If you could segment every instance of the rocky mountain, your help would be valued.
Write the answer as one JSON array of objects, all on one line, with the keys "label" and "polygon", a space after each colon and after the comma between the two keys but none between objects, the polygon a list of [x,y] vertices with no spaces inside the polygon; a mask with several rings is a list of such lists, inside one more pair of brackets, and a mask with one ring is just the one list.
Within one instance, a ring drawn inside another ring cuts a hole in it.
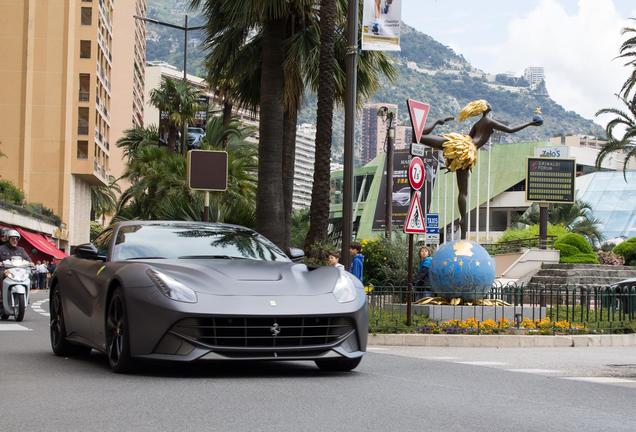
[{"label": "rocky mountain", "polygon": [[[431,37],[403,24],[400,52],[390,54],[399,73],[398,79],[394,82],[385,82],[369,102],[382,102],[398,104],[398,116],[401,122],[409,124],[405,101],[409,98],[425,101],[431,105],[430,118],[455,114],[466,102],[476,99],[485,99],[491,104],[495,118],[510,124],[524,123],[530,120],[536,107],[541,106],[545,122],[540,128],[529,128],[517,134],[502,137],[503,141],[538,140],[562,134],[603,135],[603,129],[592,121],[562,107],[548,96],[545,85],[531,88],[523,78],[499,74],[488,74],[473,67],[459,54]],[[178,31],[150,24],[148,28],[147,60],[164,60],[175,65],[182,65],[182,54],[183,34]],[[188,0],[148,0],[148,15],[161,20],[182,23],[189,4]],[[202,34],[194,31],[190,37],[188,67],[190,71],[205,77],[204,54],[201,48]],[[342,152],[344,114],[340,110],[334,114],[334,157],[339,160]],[[316,107],[315,95],[307,93],[298,122],[315,123]],[[466,131],[471,123],[459,124],[454,122],[439,131]],[[203,21],[196,11],[188,11],[193,26]]]}]

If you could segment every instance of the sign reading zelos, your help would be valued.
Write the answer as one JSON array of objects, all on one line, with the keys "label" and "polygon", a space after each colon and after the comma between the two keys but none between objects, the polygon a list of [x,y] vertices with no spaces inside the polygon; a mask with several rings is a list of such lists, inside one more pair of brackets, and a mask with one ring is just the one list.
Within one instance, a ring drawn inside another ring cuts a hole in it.
[{"label": "sign reading zelos", "polygon": [[573,203],[575,200],[575,178],[576,166],[575,159],[539,158],[535,158],[529,157],[527,163],[526,188],[526,200],[531,202],[558,203]]},{"label": "sign reading zelos", "polygon": [[227,152],[223,151],[197,150],[192,150],[188,152],[187,161],[187,176],[189,188],[194,190],[213,191],[224,191],[227,189],[228,169],[228,157]]}]

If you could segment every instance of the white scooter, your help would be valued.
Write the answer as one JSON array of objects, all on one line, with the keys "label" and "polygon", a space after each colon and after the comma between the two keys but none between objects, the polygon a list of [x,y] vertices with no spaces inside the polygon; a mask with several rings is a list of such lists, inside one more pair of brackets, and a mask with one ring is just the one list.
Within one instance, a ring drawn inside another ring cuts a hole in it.
[{"label": "white scooter", "polygon": [[23,320],[29,300],[29,295],[31,286],[31,282],[30,278],[32,271],[33,264],[28,261],[16,256],[1,263],[3,270],[2,291],[2,303],[0,306],[0,320],[7,320],[9,316],[13,316],[15,320],[19,322]]}]

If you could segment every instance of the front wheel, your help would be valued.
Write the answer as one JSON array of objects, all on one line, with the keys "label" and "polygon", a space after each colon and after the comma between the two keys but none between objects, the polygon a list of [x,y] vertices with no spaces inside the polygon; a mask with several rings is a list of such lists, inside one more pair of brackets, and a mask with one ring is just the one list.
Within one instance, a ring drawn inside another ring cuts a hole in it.
[{"label": "front wheel", "polygon": [[350,371],[354,369],[361,363],[362,357],[354,358],[342,358],[324,359],[314,360],[319,369],[323,371],[342,372],[346,372]]},{"label": "front wheel", "polygon": [[16,322],[20,322],[23,321],[26,309],[26,300],[24,294],[17,294],[14,298],[14,317]]},{"label": "front wheel", "polygon": [[108,305],[106,320],[106,341],[107,353],[109,364],[112,370],[117,373],[127,373],[133,371],[135,366],[134,361],[131,357],[130,352],[130,340],[129,336],[130,332],[125,301],[123,293],[121,289],[117,288],[113,293]]}]

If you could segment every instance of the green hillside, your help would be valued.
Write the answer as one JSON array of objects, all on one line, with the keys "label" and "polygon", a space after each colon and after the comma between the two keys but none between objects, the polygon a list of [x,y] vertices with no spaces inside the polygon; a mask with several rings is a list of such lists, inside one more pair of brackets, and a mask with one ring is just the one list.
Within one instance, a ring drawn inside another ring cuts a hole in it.
[{"label": "green hillside", "polygon": [[[490,102],[495,117],[511,124],[515,124],[530,121],[536,106],[541,106],[546,121],[541,128],[528,128],[513,136],[503,136],[501,140],[528,141],[539,140],[562,134],[604,135],[600,126],[572,111],[567,111],[540,90],[529,89],[523,79],[497,75],[496,80],[471,66],[461,55],[430,37],[403,24],[401,44],[402,51],[391,55],[399,72],[397,82],[384,84],[368,102],[383,102],[397,104],[400,120],[407,124],[406,98],[413,98],[431,103],[431,117],[454,115],[467,101],[484,98]],[[148,25],[147,60],[162,60],[180,67],[182,60],[183,34],[178,31],[154,25]],[[148,0],[148,15],[161,20],[181,23],[189,2],[185,0]],[[188,69],[192,72],[205,77],[204,54],[200,46],[203,35],[194,31],[190,39]],[[341,159],[343,136],[343,111],[338,109],[334,115],[334,159]],[[315,95],[308,93],[305,98],[302,111],[299,116],[299,122],[315,123],[316,103]],[[203,19],[194,11],[189,11],[191,23],[200,24]],[[460,125],[452,122],[446,129],[466,130],[470,123]]]}]

